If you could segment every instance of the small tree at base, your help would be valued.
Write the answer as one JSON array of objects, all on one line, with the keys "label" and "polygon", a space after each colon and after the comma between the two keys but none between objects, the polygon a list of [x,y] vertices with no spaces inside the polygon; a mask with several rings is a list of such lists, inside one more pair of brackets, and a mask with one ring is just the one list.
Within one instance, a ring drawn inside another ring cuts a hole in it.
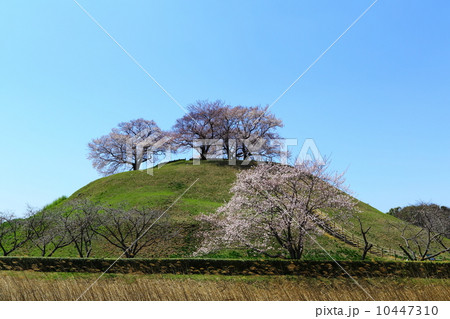
[{"label": "small tree at base", "polygon": [[96,224],[101,226],[92,229],[94,232],[106,240],[108,243],[122,251],[126,258],[134,258],[143,249],[156,243],[169,239],[177,234],[170,225],[167,219],[159,220],[162,213],[158,211],[147,209],[140,209],[136,208],[128,209],[124,207],[103,207],[103,212],[97,215],[98,220]]},{"label": "small tree at base", "polygon": [[30,239],[30,234],[26,227],[26,222],[22,219],[17,218],[14,214],[4,213],[0,212],[0,249],[3,256],[7,256],[18,249],[25,245]]},{"label": "small tree at base", "polygon": [[370,231],[371,227],[369,227],[365,230],[364,231],[363,223],[360,217],[358,216],[356,217],[359,223],[361,235],[362,235],[364,243],[363,251],[361,259],[364,260],[365,260],[368,252],[372,249],[373,245],[373,244],[368,241],[367,236],[368,232]]},{"label": "small tree at base", "polygon": [[62,225],[59,220],[61,211],[45,209],[38,211],[28,207],[27,230],[30,235],[30,239],[34,246],[39,249],[42,257],[51,257],[58,250],[70,245],[73,241]]},{"label": "small tree at base", "polygon": [[63,228],[66,234],[71,240],[77,251],[79,258],[90,257],[93,247],[93,242],[96,236],[95,230],[102,226],[98,222],[98,216],[102,207],[93,203],[88,200],[72,200],[62,207],[58,216],[59,223]]}]

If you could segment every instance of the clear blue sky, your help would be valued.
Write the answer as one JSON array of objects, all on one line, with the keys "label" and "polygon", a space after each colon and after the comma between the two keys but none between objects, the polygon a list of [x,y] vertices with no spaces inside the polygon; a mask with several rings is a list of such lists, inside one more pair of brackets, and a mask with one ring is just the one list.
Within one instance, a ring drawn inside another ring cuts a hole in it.
[{"label": "clear blue sky", "polygon": [[[331,155],[334,170],[347,170],[347,180],[357,197],[382,210],[423,200],[450,206],[450,79],[450,1],[380,0],[271,110],[286,124],[280,133],[287,138],[313,138],[323,155]],[[0,160],[0,210],[10,210],[22,215],[27,203],[37,208],[62,195],[69,195],[89,182],[99,177],[87,159],[87,143],[93,138],[105,134],[118,123],[141,117],[154,120],[164,129],[169,129],[184,112],[158,88],[71,0],[32,1],[14,0],[0,3],[0,134],[2,153]],[[371,4],[372,0],[248,1],[78,1],[183,105],[202,99],[224,99],[228,104],[269,105]]]}]

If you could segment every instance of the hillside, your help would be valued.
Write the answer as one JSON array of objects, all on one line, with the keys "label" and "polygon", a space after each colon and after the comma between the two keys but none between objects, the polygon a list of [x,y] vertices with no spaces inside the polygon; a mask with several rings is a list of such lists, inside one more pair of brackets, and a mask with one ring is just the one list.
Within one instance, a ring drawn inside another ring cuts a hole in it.
[{"label": "hillside", "polygon": [[[148,251],[143,255],[165,257],[169,256],[186,257],[192,252],[198,239],[195,235],[198,224],[194,217],[199,214],[212,212],[231,197],[229,190],[239,170],[248,167],[229,166],[227,161],[202,161],[200,165],[193,165],[192,161],[178,160],[154,169],[153,175],[147,174],[146,170],[126,172],[102,178],[92,182],[74,193],[67,200],[78,198],[86,198],[96,202],[113,205],[122,204],[133,206],[148,207],[163,210],[169,207],[181,193],[186,190],[198,177],[197,183],[166,213],[170,219],[176,223],[182,230],[183,236],[164,247],[160,247],[154,251]],[[359,202],[359,209],[363,212],[362,219],[365,227],[371,226],[372,228],[368,235],[369,239],[376,245],[379,252],[383,249],[399,250],[398,244],[402,242],[400,238],[392,234],[393,229],[389,225],[398,225],[402,223],[399,219],[381,212],[367,204]],[[317,242],[332,253],[334,258],[345,259],[358,259],[361,250],[327,233],[317,236]],[[336,224],[332,226],[354,243],[360,240],[359,224],[353,220],[342,225]],[[318,259],[330,259],[316,243],[310,242],[305,253],[305,258]],[[248,252],[239,252],[231,251],[213,255],[211,257],[248,257]],[[106,257],[116,254],[101,244],[97,243],[101,251],[93,254],[98,257]],[[63,248],[56,256],[72,255],[74,253]],[[370,255],[369,258],[380,257],[379,253]]]},{"label": "hillside", "polygon": [[200,165],[193,165],[191,161],[180,160],[168,163],[160,168],[155,168],[152,176],[145,170],[125,172],[99,179],[87,185],[74,193],[69,199],[82,198],[88,198],[93,201],[102,203],[115,204],[123,202],[131,206],[142,206],[160,209],[167,209],[183,191],[184,191],[198,178],[195,184],[170,210],[170,214],[180,220],[190,220],[200,213],[213,211],[231,197],[229,190],[239,168],[234,166],[229,166],[227,161],[202,161]]}]

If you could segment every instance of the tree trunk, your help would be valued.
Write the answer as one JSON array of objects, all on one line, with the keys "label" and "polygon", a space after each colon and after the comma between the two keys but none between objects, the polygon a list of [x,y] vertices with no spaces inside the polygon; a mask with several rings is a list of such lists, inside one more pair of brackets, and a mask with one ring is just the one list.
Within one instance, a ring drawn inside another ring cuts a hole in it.
[{"label": "tree trunk", "polygon": [[369,243],[368,239],[367,238],[367,233],[370,231],[371,227],[368,227],[367,230],[364,230],[362,222],[360,218],[358,216],[358,220],[360,225],[360,230],[363,237],[364,243],[362,258],[362,260],[365,260],[367,254],[373,246],[373,244]]},{"label": "tree trunk", "polygon": [[366,256],[369,251],[373,246],[373,244],[368,244],[366,243],[364,248],[362,256],[362,260],[365,260]]},{"label": "tree trunk", "polygon": [[132,166],[134,171],[136,171],[140,169],[140,163],[136,161],[137,162],[134,162]]},{"label": "tree trunk", "polygon": [[290,259],[301,259],[303,251],[303,246],[301,246],[297,248],[293,247],[290,247],[288,250],[290,257]]}]

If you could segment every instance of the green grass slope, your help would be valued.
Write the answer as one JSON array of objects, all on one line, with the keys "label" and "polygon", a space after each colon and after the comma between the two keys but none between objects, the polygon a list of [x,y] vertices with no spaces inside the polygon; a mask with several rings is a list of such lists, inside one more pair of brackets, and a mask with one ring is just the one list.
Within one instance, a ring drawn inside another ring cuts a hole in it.
[{"label": "green grass slope", "polygon": [[[145,170],[120,173],[96,180],[77,191],[67,199],[86,198],[96,202],[113,205],[124,203],[130,206],[148,207],[162,210],[166,209],[189,187],[195,182],[188,192],[173,205],[167,213],[171,219],[181,224],[195,226],[196,222],[194,217],[201,213],[209,213],[214,211],[231,197],[229,190],[236,177],[237,172],[248,167],[230,166],[227,161],[202,161],[200,165],[193,165],[192,161],[180,160],[168,163],[160,168],[155,168],[152,175]],[[365,203],[359,202],[359,208],[362,212],[362,220],[365,227],[373,227],[368,235],[370,241],[380,247],[399,250],[398,245],[402,242],[399,236],[393,236],[393,225],[399,225],[403,222],[392,216],[385,214]],[[344,243],[326,233],[317,237],[315,243],[312,239],[306,250],[305,257],[313,259],[327,259],[330,257],[318,246],[320,245],[331,252],[334,258],[345,259],[358,259],[360,254],[360,249]],[[194,245],[189,238],[195,238],[192,233],[188,233],[186,241],[171,250],[171,256],[184,257],[192,250]],[[354,219],[342,225],[338,225],[349,237],[360,238],[359,224]],[[224,252],[212,257],[243,257],[239,252]]]},{"label": "green grass slope", "polygon": [[230,186],[235,179],[239,168],[227,165],[227,161],[202,161],[200,165],[193,165],[192,161],[181,160],[168,163],[160,168],[155,168],[152,176],[145,170],[125,172],[102,178],[95,181],[75,192],[69,199],[82,198],[87,198],[95,202],[111,204],[125,203],[131,206],[149,207],[162,210],[167,208],[190,186],[195,183],[183,197],[171,208],[169,213],[176,218],[191,220],[200,213],[214,211],[232,196],[229,192]]}]

